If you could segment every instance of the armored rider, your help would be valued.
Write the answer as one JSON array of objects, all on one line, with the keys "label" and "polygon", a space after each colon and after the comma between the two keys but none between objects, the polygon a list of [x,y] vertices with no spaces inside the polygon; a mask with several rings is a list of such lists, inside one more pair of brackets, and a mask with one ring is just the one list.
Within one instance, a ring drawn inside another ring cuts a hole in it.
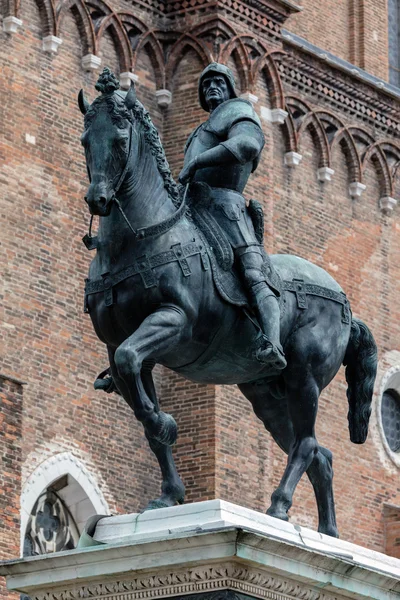
[{"label": "armored rider", "polygon": [[233,75],[230,69],[223,64],[213,63],[205,68],[200,77],[199,84],[199,98],[202,108],[211,114],[209,119],[194,130],[188,139],[185,149],[184,167],[179,176],[180,183],[185,184],[189,181],[206,183],[210,188],[211,200],[210,211],[227,236],[232,247],[237,268],[248,294],[250,303],[258,319],[263,335],[262,343],[256,352],[257,359],[278,369],[282,369],[287,365],[280,341],[280,311],[277,297],[268,284],[262,269],[263,263],[262,248],[257,240],[252,222],[242,193],[250,175],[257,167],[264,144],[264,138],[259,119],[250,102],[237,97]]}]

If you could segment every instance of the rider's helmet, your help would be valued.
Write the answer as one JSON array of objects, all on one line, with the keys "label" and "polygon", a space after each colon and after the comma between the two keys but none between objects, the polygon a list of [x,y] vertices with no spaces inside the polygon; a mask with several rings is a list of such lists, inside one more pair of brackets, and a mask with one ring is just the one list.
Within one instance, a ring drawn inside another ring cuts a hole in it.
[{"label": "rider's helmet", "polygon": [[205,111],[209,112],[209,108],[204,96],[202,88],[202,84],[204,77],[210,73],[216,73],[221,74],[225,77],[228,87],[230,94],[230,98],[237,98],[237,95],[235,91],[235,82],[233,74],[231,70],[226,66],[220,63],[215,63],[215,62],[208,65],[203,71],[200,76],[199,83],[198,91],[200,104]]}]

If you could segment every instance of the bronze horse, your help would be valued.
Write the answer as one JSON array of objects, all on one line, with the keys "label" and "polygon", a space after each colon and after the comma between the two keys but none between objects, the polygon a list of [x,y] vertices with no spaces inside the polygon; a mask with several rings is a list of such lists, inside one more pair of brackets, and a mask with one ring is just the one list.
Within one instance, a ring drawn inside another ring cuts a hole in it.
[{"label": "bronze horse", "polygon": [[273,255],[270,262],[288,287],[281,295],[281,340],[288,364],[284,371],[275,372],[255,359],[254,351],[259,333],[256,322],[243,309],[225,301],[217,291],[209,264],[210,248],[205,247],[170,172],[158,134],[147,112],[138,100],[132,86],[128,93],[117,90],[118,85],[103,85],[100,78],[96,87],[102,92],[90,106],[80,91],[79,106],[85,117],[85,130],[81,139],[85,152],[90,184],[85,198],[91,214],[100,216],[97,238],[87,238],[87,246],[96,248],[86,285],[86,305],[98,337],[107,346],[113,382],[142,424],[151,448],[158,460],[162,474],[161,497],[149,503],[149,508],[170,506],[184,501],[185,489],[174,464],[171,448],[178,435],[174,418],[160,410],[152,378],[152,368],[159,363],[197,382],[237,385],[276,442],[288,455],[287,465],[279,486],[273,493],[268,515],[286,520],[296,486],[305,471],[313,486],[319,511],[319,532],[338,537],[332,488],[332,453],[318,444],[314,431],[319,396],[344,363],[348,388],[350,438],[355,443],[363,443],[367,436],[377,358],[376,344],[366,325],[352,316],[341,287],[327,272],[305,260],[292,255]]}]

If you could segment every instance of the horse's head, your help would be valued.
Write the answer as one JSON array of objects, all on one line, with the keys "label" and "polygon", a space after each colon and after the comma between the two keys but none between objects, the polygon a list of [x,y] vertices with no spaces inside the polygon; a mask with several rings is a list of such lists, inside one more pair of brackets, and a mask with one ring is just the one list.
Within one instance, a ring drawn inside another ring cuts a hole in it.
[{"label": "horse's head", "polygon": [[109,69],[104,69],[95,86],[101,93],[90,106],[81,89],[78,99],[79,107],[85,118],[85,130],[80,139],[85,150],[86,160],[90,183],[85,199],[92,215],[107,216],[110,212],[112,199],[122,183],[125,176],[131,141],[132,123],[132,115],[131,110],[137,100],[133,85],[127,94],[118,91],[119,83]]}]

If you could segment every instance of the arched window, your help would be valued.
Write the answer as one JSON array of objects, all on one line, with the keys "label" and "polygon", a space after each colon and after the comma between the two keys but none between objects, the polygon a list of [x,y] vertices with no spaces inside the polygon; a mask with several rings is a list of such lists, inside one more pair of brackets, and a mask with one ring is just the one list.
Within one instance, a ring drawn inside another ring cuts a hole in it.
[{"label": "arched window", "polygon": [[389,82],[394,85],[400,87],[400,0],[388,0],[388,28],[389,50]]},{"label": "arched window", "polygon": [[[64,452],[51,457],[43,462],[30,474],[23,487],[21,498],[21,556],[32,556],[74,549],[77,545],[80,535],[87,520],[95,514],[110,514],[107,503],[93,476],[78,459],[68,452]],[[24,593],[19,600],[31,600]]]}]

